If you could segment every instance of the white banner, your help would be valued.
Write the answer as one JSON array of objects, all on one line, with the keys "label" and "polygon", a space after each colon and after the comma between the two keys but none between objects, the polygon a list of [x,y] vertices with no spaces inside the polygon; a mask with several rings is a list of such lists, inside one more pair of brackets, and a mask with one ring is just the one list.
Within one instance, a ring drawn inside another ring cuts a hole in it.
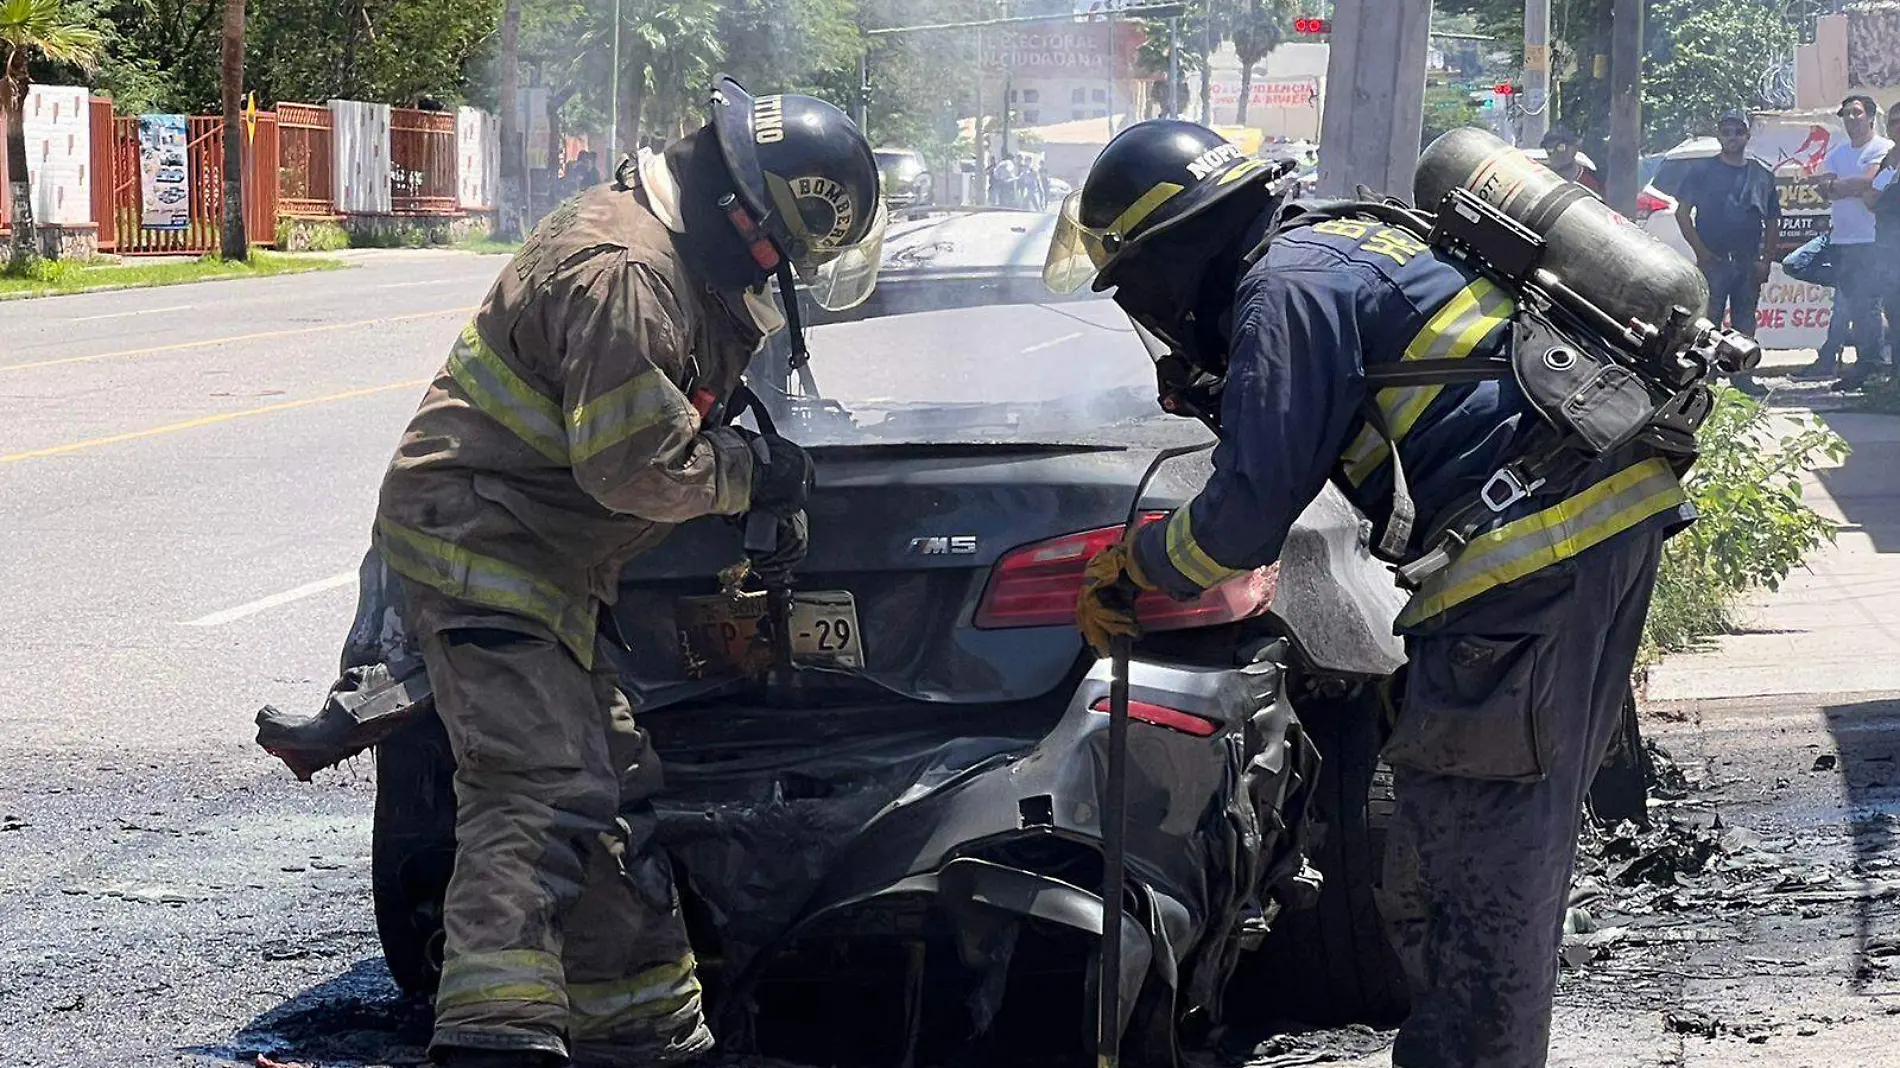
[{"label": "white banner", "polygon": [[81,225],[92,223],[90,160],[91,142],[87,90],[82,87],[32,86],[24,110],[23,128],[28,150],[30,183],[35,217],[40,224]]},{"label": "white banner", "polygon": [[389,105],[331,99],[328,103],[333,118],[333,202],[339,212],[357,214],[389,214],[392,210],[391,166],[389,157],[391,110]]},{"label": "white banner", "polygon": [[[1780,198],[1781,219],[1778,246],[1780,259],[1808,240],[1829,231],[1829,208],[1813,182],[1813,176],[1821,172],[1828,149],[1847,140],[1844,130],[1831,117],[1824,122],[1791,116],[1766,116],[1751,137],[1750,152],[1775,170]],[[1777,264],[1761,292],[1757,316],[1757,339],[1765,348],[1786,349],[1818,348],[1824,342],[1833,309],[1833,290],[1788,278]]]},{"label": "white banner", "polygon": [[458,192],[460,206],[467,210],[487,210],[496,206],[496,194],[499,184],[499,131],[496,117],[478,109],[463,107],[458,110],[457,122]]},{"label": "white banner", "polygon": [[189,226],[190,210],[187,151],[188,125],[184,115],[143,115],[138,118],[142,208],[142,229],[182,232]]},{"label": "white banner", "polygon": [[[1284,78],[1256,78],[1249,87],[1249,107],[1310,108],[1316,105],[1320,90],[1319,79],[1311,77],[1288,77]],[[1217,78],[1210,80],[1210,102],[1213,107],[1221,109],[1235,108],[1238,102],[1240,85],[1238,78]]]}]

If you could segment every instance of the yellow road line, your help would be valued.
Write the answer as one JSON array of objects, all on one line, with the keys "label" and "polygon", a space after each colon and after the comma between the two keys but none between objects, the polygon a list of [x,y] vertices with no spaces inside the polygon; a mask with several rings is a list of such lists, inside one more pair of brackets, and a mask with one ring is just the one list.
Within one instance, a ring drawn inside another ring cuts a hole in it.
[{"label": "yellow road line", "polygon": [[122,357],[131,357],[179,351],[234,343],[265,340],[417,320],[475,311],[477,306],[464,306],[433,311],[322,325],[261,332],[148,347],[14,364],[0,364],[0,372],[17,371],[59,366]]},{"label": "yellow road line", "polygon": [[207,416],[132,432],[90,439],[0,456],[0,465],[57,455],[178,432],[240,419],[322,404],[343,401],[403,389],[417,389],[428,384],[429,379],[419,379],[307,398]]}]

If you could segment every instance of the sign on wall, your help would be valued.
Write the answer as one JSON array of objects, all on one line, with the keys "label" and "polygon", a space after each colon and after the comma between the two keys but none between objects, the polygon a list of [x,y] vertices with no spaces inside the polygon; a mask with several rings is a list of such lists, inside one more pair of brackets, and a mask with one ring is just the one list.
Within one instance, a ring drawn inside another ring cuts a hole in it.
[{"label": "sign on wall", "polygon": [[179,232],[188,228],[190,216],[190,203],[187,160],[188,131],[185,115],[140,115],[138,122],[141,178],[142,229]]}]

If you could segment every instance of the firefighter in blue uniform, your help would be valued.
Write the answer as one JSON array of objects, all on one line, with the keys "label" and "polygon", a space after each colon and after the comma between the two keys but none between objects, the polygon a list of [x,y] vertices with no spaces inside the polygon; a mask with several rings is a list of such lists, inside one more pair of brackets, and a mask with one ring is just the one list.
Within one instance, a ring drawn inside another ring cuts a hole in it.
[{"label": "firefighter in blue uniform", "polygon": [[1045,274],[1053,289],[1110,288],[1159,363],[1163,407],[1218,424],[1213,476],[1192,503],[1093,560],[1077,616],[1086,638],[1105,654],[1111,635],[1136,633],[1132,587],[1186,597],[1276,558],[1294,520],[1331,479],[1387,534],[1394,502],[1393,446],[1418,517],[1405,553],[1421,554],[1434,525],[1487,486],[1495,514],[1453,559],[1419,586],[1398,621],[1410,662],[1384,757],[1396,770],[1397,807],[1379,894],[1414,995],[1392,1057],[1399,1068],[1536,1068],[1546,1062],[1551,1005],[1582,801],[1616,728],[1664,540],[1692,516],[1673,466],[1637,445],[1594,461],[1573,477],[1531,489],[1495,478],[1539,417],[1512,380],[1369,390],[1363,371],[1395,360],[1485,358],[1509,343],[1514,296],[1401,229],[1352,218],[1298,218],[1276,170],[1194,124],[1160,119],[1132,126],[1110,143],[1065,208]]}]

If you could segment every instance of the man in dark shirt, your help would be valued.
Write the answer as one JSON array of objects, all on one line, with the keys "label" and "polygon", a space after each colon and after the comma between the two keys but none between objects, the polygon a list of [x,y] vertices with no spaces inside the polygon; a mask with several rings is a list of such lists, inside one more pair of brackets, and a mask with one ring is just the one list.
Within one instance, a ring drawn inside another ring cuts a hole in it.
[{"label": "man in dark shirt", "polygon": [[[1779,205],[1773,174],[1765,165],[1745,154],[1751,132],[1748,113],[1736,109],[1722,116],[1718,126],[1719,155],[1694,162],[1680,181],[1676,220],[1707,281],[1709,292],[1708,316],[1719,324],[1726,310],[1733,328],[1751,336],[1755,333],[1757,301],[1773,260]],[[1737,375],[1733,381],[1736,387],[1758,396],[1763,390],[1747,375]]]}]

